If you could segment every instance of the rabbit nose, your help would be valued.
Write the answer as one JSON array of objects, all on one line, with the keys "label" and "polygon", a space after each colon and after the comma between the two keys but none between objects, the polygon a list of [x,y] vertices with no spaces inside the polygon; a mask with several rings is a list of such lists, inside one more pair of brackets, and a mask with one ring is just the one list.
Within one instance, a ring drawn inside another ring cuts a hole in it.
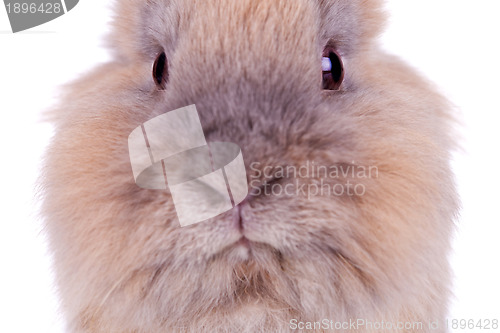
[{"label": "rabbit nose", "polygon": [[242,234],[244,234],[245,228],[245,222],[246,224],[247,220],[245,217],[245,211],[250,208],[249,202],[251,201],[252,195],[250,192],[241,203],[235,206],[233,210],[232,223],[232,228],[237,230]]},{"label": "rabbit nose", "polygon": [[232,228],[237,230],[242,233],[243,233],[244,229],[243,219],[241,215],[242,209],[243,206],[247,204],[247,198],[244,199],[244,200],[233,209],[232,224]]}]

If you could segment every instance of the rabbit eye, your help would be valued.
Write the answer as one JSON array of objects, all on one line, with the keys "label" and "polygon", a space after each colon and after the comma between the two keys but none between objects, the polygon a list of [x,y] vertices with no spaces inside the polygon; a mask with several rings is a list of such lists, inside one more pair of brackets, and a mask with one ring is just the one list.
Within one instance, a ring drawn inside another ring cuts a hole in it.
[{"label": "rabbit eye", "polygon": [[344,78],[344,69],[342,61],[340,57],[336,51],[332,48],[326,48],[323,54],[322,62],[323,80],[323,89],[328,90],[339,90]]},{"label": "rabbit eye", "polygon": [[153,70],[152,74],[155,82],[159,90],[165,90],[166,84],[168,81],[168,63],[165,52],[161,52],[157,57],[155,61],[153,66]]}]

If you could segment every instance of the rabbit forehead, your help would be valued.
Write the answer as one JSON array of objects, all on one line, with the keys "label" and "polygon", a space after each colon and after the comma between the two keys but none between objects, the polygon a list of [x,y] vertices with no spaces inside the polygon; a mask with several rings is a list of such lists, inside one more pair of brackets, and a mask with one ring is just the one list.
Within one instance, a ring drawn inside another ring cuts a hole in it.
[{"label": "rabbit forehead", "polygon": [[[199,44],[206,40],[216,40],[223,46],[239,44],[268,45],[276,46],[280,42],[285,41],[298,47],[300,40],[309,39],[317,34],[317,18],[319,14],[313,1],[307,0],[258,0],[217,0],[195,1],[173,0],[166,6],[159,2],[147,8],[144,15],[149,21],[149,26],[144,27],[146,32],[167,48],[181,36],[191,40],[198,39]],[[172,33],[172,26],[176,31]]]},{"label": "rabbit forehead", "polygon": [[[207,0],[203,1],[191,0],[123,0],[118,2],[111,41],[117,52],[133,58],[146,56],[151,57],[162,48],[174,50],[179,34],[204,32],[217,35],[228,34],[245,29],[250,33],[252,26],[255,33],[264,27],[269,29],[259,32],[267,32],[272,37],[273,27],[303,35],[318,35],[321,45],[332,41],[346,54],[364,42],[369,41],[381,30],[383,19],[380,9],[381,5],[379,0],[253,0]],[[293,38],[287,37],[289,41],[300,41],[297,34]]]}]

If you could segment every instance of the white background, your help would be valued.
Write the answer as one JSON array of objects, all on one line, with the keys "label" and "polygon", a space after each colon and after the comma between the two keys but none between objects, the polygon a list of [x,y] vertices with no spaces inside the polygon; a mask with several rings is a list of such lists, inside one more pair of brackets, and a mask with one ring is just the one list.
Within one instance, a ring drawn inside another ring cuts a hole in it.
[{"label": "white background", "polygon": [[[500,101],[499,97],[500,63],[499,35],[500,31],[500,2],[496,0],[423,0],[417,1],[389,0],[387,7],[392,16],[387,31],[382,38],[386,49],[401,56],[438,84],[444,93],[458,106],[463,126],[461,130],[463,151],[455,155],[454,166],[462,199],[463,207],[455,238],[452,260],[455,276],[454,287],[455,297],[449,318],[468,319],[500,319],[500,274],[498,257],[500,253],[498,194],[500,187],[498,164],[500,133],[499,125]],[[34,188],[40,157],[51,133],[50,125],[40,122],[40,113],[55,102],[59,86],[83,73],[98,63],[107,61],[109,57],[105,49],[99,48],[110,17],[110,3],[83,0],[66,15],[46,24],[18,34],[11,34],[5,9],[0,6],[0,112],[2,123],[0,134],[1,163],[0,206],[0,332],[63,332],[63,326],[57,312],[57,301],[53,292],[49,257],[46,252],[40,224],[36,216],[36,204]],[[480,332],[476,329],[467,332]]]}]

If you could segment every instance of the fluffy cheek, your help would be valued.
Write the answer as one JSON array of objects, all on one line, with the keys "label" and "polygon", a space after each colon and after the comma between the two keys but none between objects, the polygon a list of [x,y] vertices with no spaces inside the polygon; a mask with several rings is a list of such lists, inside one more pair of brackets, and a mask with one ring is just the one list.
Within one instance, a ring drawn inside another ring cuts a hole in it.
[{"label": "fluffy cheek", "polygon": [[256,198],[247,205],[243,205],[240,209],[245,236],[254,242],[263,242],[268,244],[285,254],[292,254],[301,257],[301,253],[297,253],[296,249],[308,246],[321,248],[324,244],[336,247],[340,238],[347,237],[345,225],[356,219],[357,215],[353,198],[337,197],[325,193],[324,196],[316,194],[317,187],[307,187],[312,183],[305,183],[298,186],[288,187],[285,191],[291,191],[287,194],[263,196]]}]

